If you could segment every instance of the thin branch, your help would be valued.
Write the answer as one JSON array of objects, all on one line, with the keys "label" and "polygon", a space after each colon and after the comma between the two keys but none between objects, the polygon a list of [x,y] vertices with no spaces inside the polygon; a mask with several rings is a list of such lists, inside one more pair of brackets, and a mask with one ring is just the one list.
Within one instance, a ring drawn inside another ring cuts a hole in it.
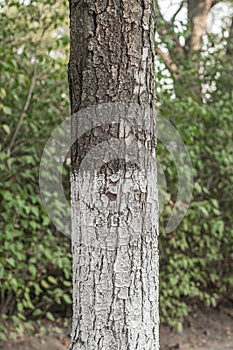
[{"label": "thin branch", "polygon": [[10,143],[8,147],[7,152],[8,156],[10,156],[12,148],[13,147],[17,136],[21,126],[24,118],[28,110],[32,96],[32,95],[36,81],[36,66],[34,66],[32,74],[32,76],[28,91],[25,103],[19,118],[16,128],[14,132]]},{"label": "thin branch", "polygon": [[[166,21],[163,16],[161,12],[160,8],[158,4],[158,0],[154,0],[155,7],[156,13],[157,11],[158,16],[163,24],[161,25],[158,24],[158,32],[164,43],[166,44],[166,41],[168,37],[171,37],[173,39],[174,47],[173,49],[169,49],[170,53],[174,54],[174,55],[178,54],[179,55],[183,55],[184,53],[184,49],[180,43],[179,39],[177,35],[174,30],[174,23],[171,21]],[[175,15],[173,17],[177,15],[175,13]]]},{"label": "thin branch", "polygon": [[47,23],[44,27],[40,36],[40,37],[39,44],[43,38],[43,37],[46,32],[50,27],[53,23],[53,20],[51,20],[51,21]]},{"label": "thin branch", "polygon": [[155,8],[157,12],[160,19],[164,22],[166,22],[166,21],[163,16],[160,10],[160,8],[158,4],[158,1],[156,0],[154,0]]},{"label": "thin branch", "polygon": [[232,41],[233,37],[233,17],[231,20],[231,24],[229,30],[229,35],[227,41],[227,46],[226,53],[228,56],[232,56],[233,50],[233,39]]},{"label": "thin branch", "polygon": [[[7,153],[9,157],[11,154],[12,147],[13,147],[19,131],[23,122],[23,120],[28,110],[31,100],[36,81],[36,64],[37,63],[35,63],[33,68],[31,81],[29,87],[25,103],[21,113],[15,130],[10,143],[7,149]],[[43,29],[39,39],[35,46],[35,62],[36,62],[37,50],[38,47],[42,40],[47,29],[51,26],[53,22],[51,20]]]},{"label": "thin branch", "polygon": [[213,0],[211,6],[212,7],[213,7],[217,4],[221,2],[223,0]]},{"label": "thin branch", "polygon": [[156,51],[162,58],[164,62],[164,63],[171,73],[176,74],[178,73],[178,66],[174,63],[169,54],[164,53],[161,49],[157,47],[156,50]]},{"label": "thin branch", "polygon": [[182,1],[178,9],[177,10],[174,14],[171,20],[172,23],[174,24],[176,16],[177,16],[183,7],[185,3],[185,1]]}]

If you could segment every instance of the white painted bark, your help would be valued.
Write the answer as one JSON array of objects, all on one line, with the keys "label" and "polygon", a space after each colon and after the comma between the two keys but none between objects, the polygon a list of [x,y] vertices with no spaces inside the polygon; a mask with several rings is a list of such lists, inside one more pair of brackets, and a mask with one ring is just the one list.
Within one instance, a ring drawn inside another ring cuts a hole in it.
[{"label": "white painted bark", "polygon": [[74,309],[73,322],[72,349],[76,350],[87,349],[112,349],[127,349],[154,350],[159,349],[158,325],[159,321],[158,310],[158,285],[157,206],[156,179],[153,171],[149,174],[144,174],[142,170],[130,168],[124,172],[120,169],[107,177],[95,170],[92,177],[89,173],[73,174],[72,182],[73,232],[72,245],[73,249],[74,289]]}]

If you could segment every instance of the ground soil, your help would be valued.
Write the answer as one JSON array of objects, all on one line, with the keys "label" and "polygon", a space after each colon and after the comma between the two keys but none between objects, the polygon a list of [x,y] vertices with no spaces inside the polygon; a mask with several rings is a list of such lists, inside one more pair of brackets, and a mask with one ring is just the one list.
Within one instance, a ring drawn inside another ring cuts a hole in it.
[{"label": "ground soil", "polygon": [[[233,350],[233,310],[232,305],[227,305],[216,308],[216,309],[194,308],[191,314],[185,319],[184,328],[182,332],[178,333],[166,326],[161,326],[160,331],[161,350],[173,350],[177,349],[184,350]],[[2,343],[0,345],[0,349],[5,350],[67,350],[69,346],[69,331],[64,330],[63,335],[51,334],[45,336],[37,335],[26,337],[28,338],[22,337],[14,341],[10,341],[6,344]]]},{"label": "ground soil", "polygon": [[161,350],[171,350],[175,349],[186,350],[233,350],[233,312],[232,303],[215,309],[200,308],[196,309],[185,319],[183,332],[179,333],[173,331],[166,326],[162,326],[160,332]]}]

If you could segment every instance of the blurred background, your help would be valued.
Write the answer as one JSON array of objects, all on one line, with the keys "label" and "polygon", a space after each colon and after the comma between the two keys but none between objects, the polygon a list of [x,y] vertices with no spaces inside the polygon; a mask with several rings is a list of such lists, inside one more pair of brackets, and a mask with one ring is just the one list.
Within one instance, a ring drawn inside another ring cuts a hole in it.
[{"label": "blurred background", "polygon": [[[187,215],[175,231],[167,234],[165,228],[177,197],[177,171],[170,155],[162,144],[158,144],[158,159],[163,165],[167,183],[167,190],[165,194],[165,207],[160,219],[160,311],[163,335],[175,329],[181,332],[190,326],[189,316],[198,315],[198,310],[205,310],[209,317],[217,318],[225,304],[231,314],[229,320],[233,318],[233,229],[232,224],[233,208],[233,130],[232,126],[233,116],[232,92],[233,80],[233,1],[221,0],[154,0],[157,11],[157,67],[155,72],[157,79],[157,102],[159,113],[170,121],[176,127],[186,144],[193,163],[194,186],[193,199]],[[69,239],[59,233],[51,223],[41,204],[38,180],[41,154],[48,138],[56,126],[69,116],[69,98],[67,78],[67,67],[69,52],[69,10],[67,1],[57,0],[20,0],[16,1],[0,0],[0,73],[0,253],[0,340],[4,341],[35,333],[44,334],[50,329],[57,332],[70,327],[72,286],[72,265]],[[64,166],[64,185],[69,196],[69,168]],[[59,213],[59,201],[56,206]],[[233,335],[232,327],[229,334]]]}]

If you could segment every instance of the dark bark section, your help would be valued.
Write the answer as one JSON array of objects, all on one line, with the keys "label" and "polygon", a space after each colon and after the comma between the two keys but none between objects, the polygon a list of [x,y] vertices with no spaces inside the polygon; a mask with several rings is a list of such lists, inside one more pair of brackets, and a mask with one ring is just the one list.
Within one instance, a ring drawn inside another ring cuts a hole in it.
[{"label": "dark bark section", "polygon": [[[131,102],[151,104],[154,102],[154,92],[155,88],[154,71],[154,44],[155,26],[154,11],[152,7],[151,1],[121,0],[97,1],[89,0],[71,1],[70,2],[70,28],[71,42],[69,68],[69,81],[71,105],[72,114],[77,112],[80,108],[84,108],[91,104],[119,101],[124,102]],[[147,72],[146,85],[146,89],[140,92],[139,73],[146,70],[142,65],[142,50],[148,47],[148,55],[146,67]]]},{"label": "dark bark section", "polygon": [[231,20],[231,24],[229,32],[229,36],[227,42],[227,48],[226,53],[228,57],[232,59],[233,55],[233,17]]},{"label": "dark bark section", "polygon": [[[68,74],[72,115],[81,109],[91,105],[109,102],[120,102],[137,103],[141,105],[149,105],[154,110],[155,78],[155,66],[154,62],[155,52],[155,15],[152,1],[122,0],[95,1],[91,0],[83,0],[79,1],[70,1],[70,56]],[[76,141],[72,149],[72,167],[77,169],[87,150],[98,143],[109,137],[109,125],[100,127],[102,136],[98,137],[98,141],[91,131],[81,140]],[[112,133],[117,134],[117,126],[111,125]]]}]

